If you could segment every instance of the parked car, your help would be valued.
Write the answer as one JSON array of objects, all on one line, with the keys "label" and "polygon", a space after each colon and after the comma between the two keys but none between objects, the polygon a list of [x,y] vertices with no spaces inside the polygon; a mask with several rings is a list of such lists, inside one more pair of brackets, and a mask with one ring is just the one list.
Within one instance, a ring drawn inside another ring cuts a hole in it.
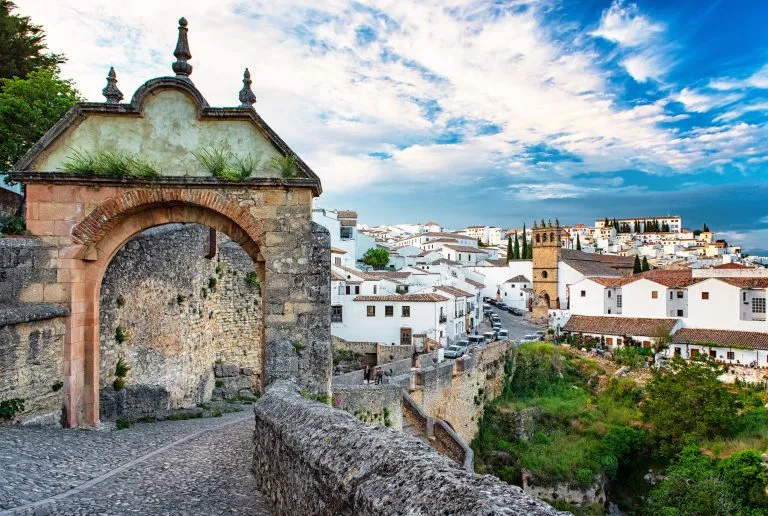
[{"label": "parked car", "polygon": [[492,324],[499,323],[501,322],[500,318],[498,315],[494,314],[492,314],[491,317]]},{"label": "parked car", "polygon": [[519,341],[522,343],[528,343],[537,342],[541,340],[538,335],[532,334],[530,335],[526,335]]},{"label": "parked car", "polygon": [[486,303],[490,302],[491,298],[487,296],[484,296],[483,298],[483,302]]},{"label": "parked car", "polygon": [[465,352],[469,349],[470,345],[470,344],[469,340],[458,340],[454,345],[462,348]]},{"label": "parked car", "polygon": [[521,316],[523,315],[523,311],[518,308],[512,308],[510,311],[511,314],[515,316]]},{"label": "parked car", "polygon": [[493,331],[488,331],[490,332],[486,332],[483,334],[485,338],[486,342],[490,342],[496,340],[496,333]]},{"label": "parked car", "polygon": [[486,341],[485,342],[485,337],[482,335],[471,335],[468,337],[468,341],[471,347],[472,346],[478,346],[483,345]]},{"label": "parked car", "polygon": [[509,313],[512,314],[515,310],[519,310],[518,309],[510,306],[506,306],[505,310]]},{"label": "parked car", "polygon": [[445,358],[454,359],[460,358],[464,353],[464,349],[460,347],[455,345],[451,345],[446,348],[444,352]]},{"label": "parked car", "polygon": [[545,334],[545,332],[543,331],[538,331],[534,333],[536,334],[535,335],[539,337],[539,340],[544,340]]},{"label": "parked car", "polygon": [[506,329],[500,329],[497,334],[497,339],[500,340],[508,340],[509,336],[508,330]]}]

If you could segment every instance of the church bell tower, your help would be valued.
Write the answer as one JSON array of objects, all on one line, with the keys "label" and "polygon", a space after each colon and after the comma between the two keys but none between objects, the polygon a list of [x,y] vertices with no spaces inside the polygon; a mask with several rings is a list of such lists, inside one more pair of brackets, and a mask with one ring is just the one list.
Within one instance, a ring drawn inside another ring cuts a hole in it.
[{"label": "church bell tower", "polygon": [[534,293],[533,316],[539,318],[547,318],[549,309],[559,309],[560,305],[558,293],[558,265],[561,253],[561,229],[556,218],[554,226],[550,220],[547,224],[542,219],[539,225],[534,221],[532,234],[533,256],[533,275]]}]

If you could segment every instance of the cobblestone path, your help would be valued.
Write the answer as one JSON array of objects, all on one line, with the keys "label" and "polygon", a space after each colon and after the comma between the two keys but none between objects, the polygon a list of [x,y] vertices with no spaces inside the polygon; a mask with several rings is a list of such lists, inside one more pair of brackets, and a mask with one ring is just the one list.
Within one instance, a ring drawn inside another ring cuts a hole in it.
[{"label": "cobblestone path", "polygon": [[223,514],[270,515],[269,505],[257,489],[250,469],[253,450],[253,414],[250,406],[243,411],[216,418],[137,424],[125,430],[104,432],[47,428],[0,428],[0,514],[110,514],[195,514],[214,515]]}]

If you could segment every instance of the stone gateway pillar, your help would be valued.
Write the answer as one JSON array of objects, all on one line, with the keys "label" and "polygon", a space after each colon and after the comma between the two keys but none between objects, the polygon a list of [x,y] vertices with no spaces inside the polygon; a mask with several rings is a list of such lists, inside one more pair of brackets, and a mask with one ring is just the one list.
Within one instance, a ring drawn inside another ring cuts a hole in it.
[{"label": "stone gateway pillar", "polygon": [[102,277],[112,258],[128,240],[148,228],[171,223],[198,223],[225,234],[250,255],[259,278],[264,312],[262,338],[252,344],[262,348],[262,387],[278,379],[292,380],[311,391],[328,392],[332,367],[330,337],[330,240],[328,232],[311,222],[312,199],[323,192],[319,178],[257,114],[249,71],[245,73],[241,91],[233,84],[233,100],[240,100],[238,107],[212,108],[192,82],[186,19],[181,19],[174,66],[175,76],[155,78],[140,86],[129,103],[121,103],[123,96],[117,86],[117,74],[111,68],[104,91],[106,103],[78,103],[47,133],[14,168],[10,176],[27,187],[26,215],[28,231],[55,248],[56,283],[28,287],[21,295],[22,302],[55,304],[69,309],[64,347],[64,426],[89,426],[99,423],[99,296]]}]

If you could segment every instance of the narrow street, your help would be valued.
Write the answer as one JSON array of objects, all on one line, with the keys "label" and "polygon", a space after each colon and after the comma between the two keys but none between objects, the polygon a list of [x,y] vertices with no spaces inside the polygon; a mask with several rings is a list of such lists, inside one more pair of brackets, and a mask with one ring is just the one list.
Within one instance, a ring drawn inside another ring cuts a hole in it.
[{"label": "narrow street", "polygon": [[[506,311],[500,309],[496,307],[489,305],[491,309],[494,313],[498,314],[501,320],[502,328],[508,330],[510,340],[519,341],[526,335],[534,333],[544,329],[526,321],[525,316],[515,316]],[[490,319],[484,318],[479,326],[478,333],[482,333],[491,329]]]}]

